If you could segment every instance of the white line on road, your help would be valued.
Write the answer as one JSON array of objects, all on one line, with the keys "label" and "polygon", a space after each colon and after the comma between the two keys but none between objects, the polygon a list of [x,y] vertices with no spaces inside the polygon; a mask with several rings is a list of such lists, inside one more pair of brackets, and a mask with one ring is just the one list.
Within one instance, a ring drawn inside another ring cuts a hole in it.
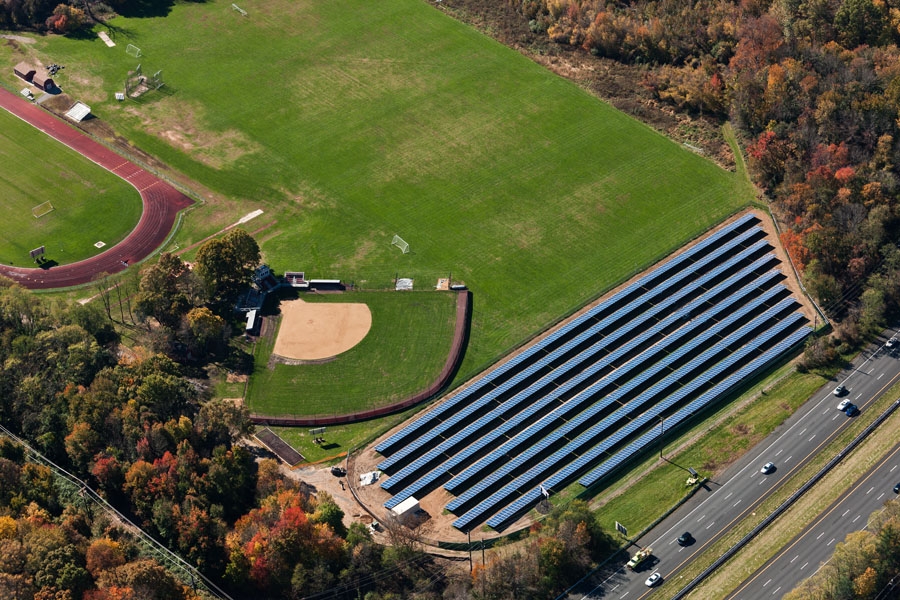
[{"label": "white line on road", "polygon": [[805,428],[800,432],[799,432],[798,436],[802,436],[807,430],[807,428]]},{"label": "white line on road", "polygon": [[847,509],[842,515],[841,514],[842,518],[846,516],[850,511],[850,509]]},{"label": "white line on road", "polygon": [[813,434],[809,439],[808,441],[812,441],[816,436],[816,434]]},{"label": "white line on road", "polygon": [[781,588],[781,586],[780,586],[774,590],[772,594],[773,595],[777,594],[777,593]]},{"label": "white line on road", "polygon": [[892,474],[894,470],[897,469],[897,465],[896,465],[890,469],[890,471]]},{"label": "white line on road", "polygon": [[772,580],[770,579],[768,580],[764,583],[763,587],[766,587]]},{"label": "white line on road", "polygon": [[836,415],[831,419],[833,420],[837,419],[839,415],[838,414],[834,414]]},{"label": "white line on road", "polygon": [[862,515],[857,515],[852,521],[852,523],[855,523],[861,516]]},{"label": "white line on road", "polygon": [[705,517],[707,515],[703,514],[705,515],[701,515],[698,519],[697,522],[698,522],[702,521]]},{"label": "white line on road", "polygon": [[733,494],[733,492],[731,492],[726,496],[725,500],[728,500]]},{"label": "white line on road", "polygon": [[881,499],[885,494],[883,491],[877,498],[877,500],[881,500]]},{"label": "white line on road", "polygon": [[857,400],[861,397],[862,393],[860,393],[853,399]]},{"label": "white line on road", "polygon": [[800,569],[801,570],[806,567],[809,563],[807,562],[808,563],[803,563],[805,564],[801,566]]},{"label": "white line on road", "polygon": [[775,457],[778,457],[783,451],[783,449],[780,449],[775,455]]},{"label": "white line on road", "polygon": [[835,538],[833,538],[825,545],[829,546],[831,545],[835,542]]},{"label": "white line on road", "polygon": [[874,486],[870,488],[866,493],[867,495],[873,491],[874,490]]},{"label": "white line on road", "polygon": [[824,532],[823,532],[818,535],[820,536],[817,536],[816,540],[820,539],[822,536],[823,538]]},{"label": "white line on road", "polygon": [[884,375],[883,371],[876,379],[876,380],[880,380]]},{"label": "white line on road", "polygon": [[785,462],[787,462],[791,460],[792,456],[792,455],[788,457],[785,460]]},{"label": "white line on road", "polygon": [[739,504],[740,504],[741,500],[740,499],[732,506],[735,507]]},{"label": "white line on road", "polygon": [[788,563],[791,564],[800,557],[799,556],[799,555],[797,555]]}]

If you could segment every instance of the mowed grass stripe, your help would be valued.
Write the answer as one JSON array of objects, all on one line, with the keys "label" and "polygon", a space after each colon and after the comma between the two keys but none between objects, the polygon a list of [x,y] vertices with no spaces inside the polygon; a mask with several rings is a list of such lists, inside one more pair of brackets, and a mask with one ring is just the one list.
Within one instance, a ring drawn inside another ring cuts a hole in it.
[{"label": "mowed grass stripe", "polygon": [[[0,110],[0,190],[4,217],[3,234],[0,238],[0,262],[20,266],[34,266],[27,252],[45,244],[48,257],[61,264],[73,262],[96,255],[122,240],[138,222],[142,209],[141,197],[132,186],[5,111]],[[33,217],[32,208],[49,200],[55,210],[39,218]],[[108,245],[100,250],[93,245],[98,241],[103,241]]]},{"label": "mowed grass stripe", "polygon": [[342,414],[369,409],[378,404],[400,401],[426,388],[436,380],[443,367],[451,346],[456,312],[456,294],[427,292],[361,292],[335,295],[303,294],[301,299],[311,302],[347,302],[367,304],[372,314],[372,328],[359,344],[327,363],[293,366],[276,363],[272,369],[268,363],[274,338],[261,340],[255,351],[255,373],[248,388],[247,401],[251,411],[268,415]]},{"label": "mowed grass stripe", "polygon": [[[255,0],[246,19],[237,15],[226,1],[174,5],[167,18],[115,19],[120,45],[129,40],[142,48],[145,73],[162,67],[167,87],[139,102],[115,103],[111,93],[136,61],[99,43],[48,38],[34,44],[55,56],[67,56],[67,72],[76,61],[90,66],[104,85],[70,87],[91,95],[93,110],[138,144],[212,189],[253,208],[262,207],[278,225],[261,244],[265,259],[276,271],[303,270],[311,277],[336,277],[362,285],[387,286],[395,275],[448,272],[474,290],[474,312],[470,342],[458,380],[466,379],[547,325],[681,245],[754,199],[746,183],[591,96],[585,91],[419,0],[303,2]],[[209,231],[198,210],[189,219],[178,241],[185,246]],[[388,244],[396,232],[411,244],[411,254],[402,255]]]}]

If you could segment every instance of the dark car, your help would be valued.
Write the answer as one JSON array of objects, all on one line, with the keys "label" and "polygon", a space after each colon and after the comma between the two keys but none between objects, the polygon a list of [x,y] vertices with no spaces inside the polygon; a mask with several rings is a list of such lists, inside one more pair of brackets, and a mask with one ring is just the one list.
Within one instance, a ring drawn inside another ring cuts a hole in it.
[{"label": "dark car", "polygon": [[677,543],[682,546],[687,546],[691,544],[694,540],[692,536],[689,532],[685,532],[677,538]]},{"label": "dark car", "polygon": [[894,486],[893,490],[895,494],[900,494],[900,483],[898,483],[898,484]]},{"label": "dark car", "polygon": [[845,412],[848,417],[852,417],[857,415],[860,411],[856,405],[851,403],[846,407]]}]

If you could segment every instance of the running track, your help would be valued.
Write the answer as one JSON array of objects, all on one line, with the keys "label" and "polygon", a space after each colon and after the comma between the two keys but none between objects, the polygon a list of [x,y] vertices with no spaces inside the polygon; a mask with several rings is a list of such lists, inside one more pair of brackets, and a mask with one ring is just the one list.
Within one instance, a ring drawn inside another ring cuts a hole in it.
[{"label": "running track", "polygon": [[[143,212],[137,225],[121,243],[98,255],[75,263],[43,269],[37,268],[20,268],[0,264],[0,274],[10,278],[27,288],[34,289],[61,288],[91,282],[98,273],[114,273],[119,272],[151,255],[164,241],[173,227],[178,213],[194,203],[191,199],[166,183],[35,105],[4,89],[0,89],[0,107],[30,124],[123,179],[136,188],[142,198]],[[57,193],[65,193],[61,188]]]}]

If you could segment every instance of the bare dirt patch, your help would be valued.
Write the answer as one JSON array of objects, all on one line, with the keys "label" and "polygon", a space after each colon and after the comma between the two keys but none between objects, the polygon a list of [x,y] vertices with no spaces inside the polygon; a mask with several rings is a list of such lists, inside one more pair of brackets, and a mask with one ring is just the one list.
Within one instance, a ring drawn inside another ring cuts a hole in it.
[{"label": "bare dirt patch", "polygon": [[336,356],[352,348],[362,341],[371,328],[372,318],[370,310],[366,304],[358,303],[308,303],[298,299],[281,303],[282,319],[272,354],[291,360],[320,360]]}]

